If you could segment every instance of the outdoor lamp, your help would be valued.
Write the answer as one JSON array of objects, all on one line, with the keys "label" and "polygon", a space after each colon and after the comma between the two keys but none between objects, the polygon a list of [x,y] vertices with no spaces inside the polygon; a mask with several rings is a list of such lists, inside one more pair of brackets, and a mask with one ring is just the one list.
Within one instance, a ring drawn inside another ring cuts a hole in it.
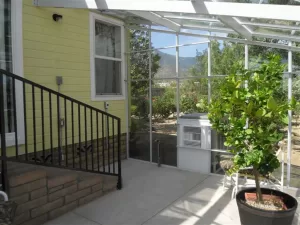
[{"label": "outdoor lamp", "polygon": [[54,21],[58,22],[62,20],[63,16],[58,14],[53,14],[52,17]]}]

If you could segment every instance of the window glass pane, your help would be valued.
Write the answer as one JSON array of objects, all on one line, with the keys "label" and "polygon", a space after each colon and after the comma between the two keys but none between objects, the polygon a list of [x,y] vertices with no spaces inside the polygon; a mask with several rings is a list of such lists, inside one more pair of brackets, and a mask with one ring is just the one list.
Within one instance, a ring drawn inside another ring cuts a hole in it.
[{"label": "window glass pane", "polygon": [[117,61],[101,59],[96,58],[95,61],[95,79],[96,91],[96,95],[103,95],[112,94],[121,95],[121,62]]},{"label": "window glass pane", "polygon": [[121,58],[121,27],[102,22],[96,20],[95,23],[95,51],[96,55],[117,58]]},{"label": "window glass pane", "polygon": [[[12,55],[11,46],[12,48],[11,41],[11,8],[9,0],[0,0],[0,68],[12,72]],[[13,117],[13,107],[12,100],[13,96],[12,89],[12,79],[6,76],[3,77],[4,83],[4,101],[5,123],[5,129],[6,133],[14,132]]]}]

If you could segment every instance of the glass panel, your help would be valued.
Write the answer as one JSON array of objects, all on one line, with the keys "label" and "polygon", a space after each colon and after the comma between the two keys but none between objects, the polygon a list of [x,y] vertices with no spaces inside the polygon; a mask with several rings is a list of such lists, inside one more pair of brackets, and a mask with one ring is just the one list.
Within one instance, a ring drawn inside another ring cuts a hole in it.
[{"label": "glass panel", "polygon": [[[207,75],[207,51],[208,45],[209,44],[205,43],[204,44],[194,45],[179,47],[179,75],[182,77],[196,77],[202,75]],[[180,36],[180,41],[186,41],[185,37]],[[195,42],[206,41],[204,40],[199,38],[195,40]]]},{"label": "glass panel", "polygon": [[[298,188],[300,188],[300,108],[299,106],[293,111],[292,130],[292,141],[291,172],[291,182],[290,186]],[[294,75],[292,79],[292,92],[297,102],[300,102],[300,76],[298,75]]]},{"label": "glass panel", "polygon": [[[149,52],[138,52],[134,53],[131,53],[130,56],[130,72],[131,80],[142,80],[149,79]],[[152,68],[152,78],[157,72],[158,68],[154,67],[154,65],[158,64],[159,58],[158,59],[153,56],[155,55],[152,55],[152,61],[153,59]]]},{"label": "glass panel", "polygon": [[176,80],[159,80],[154,81],[152,89],[152,112],[153,110],[152,127],[153,131],[152,136],[153,140],[152,145],[153,145],[152,152],[153,162],[158,162],[158,147],[160,154],[160,163],[173,166],[177,166],[177,128],[176,121],[177,123],[176,112]]},{"label": "glass panel", "polygon": [[216,16],[200,15],[195,16],[194,14],[184,13],[180,13],[164,12],[159,12],[160,15],[166,17],[164,18],[169,18],[173,20],[175,18],[184,18],[184,17],[190,20],[190,19],[201,20],[205,21],[205,20],[213,22],[214,21],[218,21],[217,17]]},{"label": "glass panel", "polygon": [[[249,69],[254,69],[259,67],[262,63],[266,62],[268,54],[273,53],[278,54],[281,56],[283,65],[284,64],[287,64],[288,54],[286,50],[270,48],[266,47],[253,45],[249,45]],[[286,70],[284,71],[287,71],[287,67],[286,65]]]},{"label": "glass panel", "polygon": [[223,166],[227,164],[230,164],[230,162],[232,159],[232,155],[230,153],[226,152],[220,152],[212,151],[211,154],[211,173],[220,174],[224,175],[225,173],[221,166],[223,163]]},{"label": "glass panel", "polygon": [[299,2],[298,2],[294,0],[250,0],[252,1],[248,0],[225,0],[225,2],[230,2],[243,3],[247,3],[264,4],[269,4],[286,5],[299,5]]},{"label": "glass panel", "polygon": [[96,91],[96,95],[109,95],[113,94],[120,95],[121,93],[121,63],[120,61],[116,61],[101,59],[96,58],[95,61],[95,79]]},{"label": "glass panel", "polygon": [[226,140],[225,136],[221,134],[220,134],[216,131],[215,130],[211,130],[211,147],[212,149],[221,150],[228,150],[228,146],[227,148],[224,144]]},{"label": "glass panel", "polygon": [[[244,45],[225,41],[224,42],[218,41],[211,41],[211,75],[225,75],[230,74],[231,71],[234,65],[239,62],[243,64],[244,64]],[[202,55],[201,58],[201,62],[204,62],[204,65],[207,65],[207,60],[205,59],[206,55]]]},{"label": "glass panel", "polygon": [[227,26],[223,24],[223,23],[219,21],[215,22],[205,21],[189,20],[178,20],[182,25],[183,26],[202,26],[216,28],[223,28],[227,27]]},{"label": "glass panel", "polygon": [[[293,30],[285,30],[281,28],[271,28],[255,26],[246,25],[253,31],[259,33],[274,35],[278,34],[279,35],[291,35],[291,31]],[[254,35],[255,37],[255,34]]]},{"label": "glass panel", "polygon": [[[12,55],[11,32],[11,6],[9,0],[0,0],[0,57],[0,68],[12,72]],[[14,132],[13,115],[14,110],[13,107],[13,100],[12,83],[12,79],[6,76],[3,76],[4,86],[4,100],[5,122],[5,129],[6,133]]]},{"label": "glass panel", "polygon": [[[141,51],[148,50],[149,48],[149,37],[150,32],[148,31],[136,30],[130,29],[130,51]],[[132,53],[131,58],[135,56]]]},{"label": "glass panel", "polygon": [[210,78],[208,82],[210,82],[211,90],[211,101],[214,101],[214,99],[218,99],[220,96],[220,86],[225,78],[227,77],[225,76],[219,76],[221,77],[217,76],[219,77],[214,77]]},{"label": "glass panel", "polygon": [[[13,99],[12,84],[12,80],[10,77],[4,76],[4,91],[5,95],[4,96],[4,100],[5,126],[5,132],[7,133],[11,133],[15,131],[14,129],[13,114],[14,116]],[[0,75],[1,77],[1,73]]]},{"label": "glass panel", "polygon": [[156,50],[152,55],[152,68],[153,78],[164,79],[162,78],[176,77],[176,58],[175,53],[176,55],[176,51],[175,47],[170,49],[162,50]]},{"label": "glass panel", "polygon": [[176,44],[176,35],[174,34],[165,33],[157,32],[151,32],[151,37],[152,47],[155,48],[160,48],[170,46],[175,46]]},{"label": "glass panel", "polygon": [[190,79],[182,80],[180,83],[180,91],[179,89],[180,97],[180,114],[191,113],[203,113],[208,112],[208,79],[206,78],[193,78],[195,79]]},{"label": "glass panel", "polygon": [[298,25],[295,23],[297,23],[296,21],[292,21],[278,20],[277,19],[275,20],[268,19],[254,18],[248,18],[249,23],[250,21],[256,23],[266,23],[270,24],[285,25]]},{"label": "glass panel", "polygon": [[121,58],[121,27],[100,21],[96,20],[95,23],[95,54],[99,56],[103,56],[117,58]]},{"label": "glass panel", "polygon": [[130,123],[130,130],[129,151],[129,157],[146,161],[150,161],[150,150],[149,117],[149,100],[148,96],[149,86],[149,81],[137,81],[135,82],[131,82],[131,86],[129,90],[131,90],[130,109],[129,117]]},{"label": "glass panel", "polygon": [[[180,45],[185,44],[185,45],[188,44],[200,42],[208,42],[208,39],[207,38],[197,37],[187,36],[183,35],[179,35],[179,43]],[[202,34],[207,35],[210,33],[208,31],[204,31],[200,30],[202,31],[197,31],[198,34]],[[191,31],[192,33],[192,30],[184,29],[184,31]],[[204,45],[208,45],[204,43],[203,44]],[[199,46],[200,48],[200,45],[203,45],[201,44],[199,44]],[[194,32],[196,31],[194,30],[193,30]],[[187,47],[189,46],[184,46]],[[179,47],[182,48],[184,47]]]}]

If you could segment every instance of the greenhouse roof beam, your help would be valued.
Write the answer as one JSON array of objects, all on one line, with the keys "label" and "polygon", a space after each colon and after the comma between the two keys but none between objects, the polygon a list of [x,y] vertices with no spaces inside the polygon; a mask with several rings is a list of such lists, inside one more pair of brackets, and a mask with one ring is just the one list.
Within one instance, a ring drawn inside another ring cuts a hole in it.
[{"label": "greenhouse roof beam", "polygon": [[209,15],[220,16],[243,17],[280,20],[300,21],[300,6],[284,5],[258,4],[241,3],[221,2],[212,2],[200,0],[187,1],[181,0],[174,1],[162,0],[34,0],[34,5],[42,7],[51,7],[74,8],[86,8],[90,9],[113,10],[141,11],[150,12],[148,11],[157,12],[164,12],[185,13]]}]

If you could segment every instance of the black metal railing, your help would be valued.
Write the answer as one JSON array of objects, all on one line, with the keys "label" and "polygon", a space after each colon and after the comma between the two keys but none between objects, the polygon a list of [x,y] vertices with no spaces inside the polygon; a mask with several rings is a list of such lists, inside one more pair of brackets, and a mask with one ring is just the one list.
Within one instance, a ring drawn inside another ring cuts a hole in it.
[{"label": "black metal railing", "polygon": [[1,178],[2,186],[4,191],[8,191],[7,165],[7,161],[19,162],[74,170],[118,176],[118,181],[117,188],[122,189],[121,168],[121,120],[117,117],[58,92],[6,71],[0,69],[0,114],[1,164]]}]

